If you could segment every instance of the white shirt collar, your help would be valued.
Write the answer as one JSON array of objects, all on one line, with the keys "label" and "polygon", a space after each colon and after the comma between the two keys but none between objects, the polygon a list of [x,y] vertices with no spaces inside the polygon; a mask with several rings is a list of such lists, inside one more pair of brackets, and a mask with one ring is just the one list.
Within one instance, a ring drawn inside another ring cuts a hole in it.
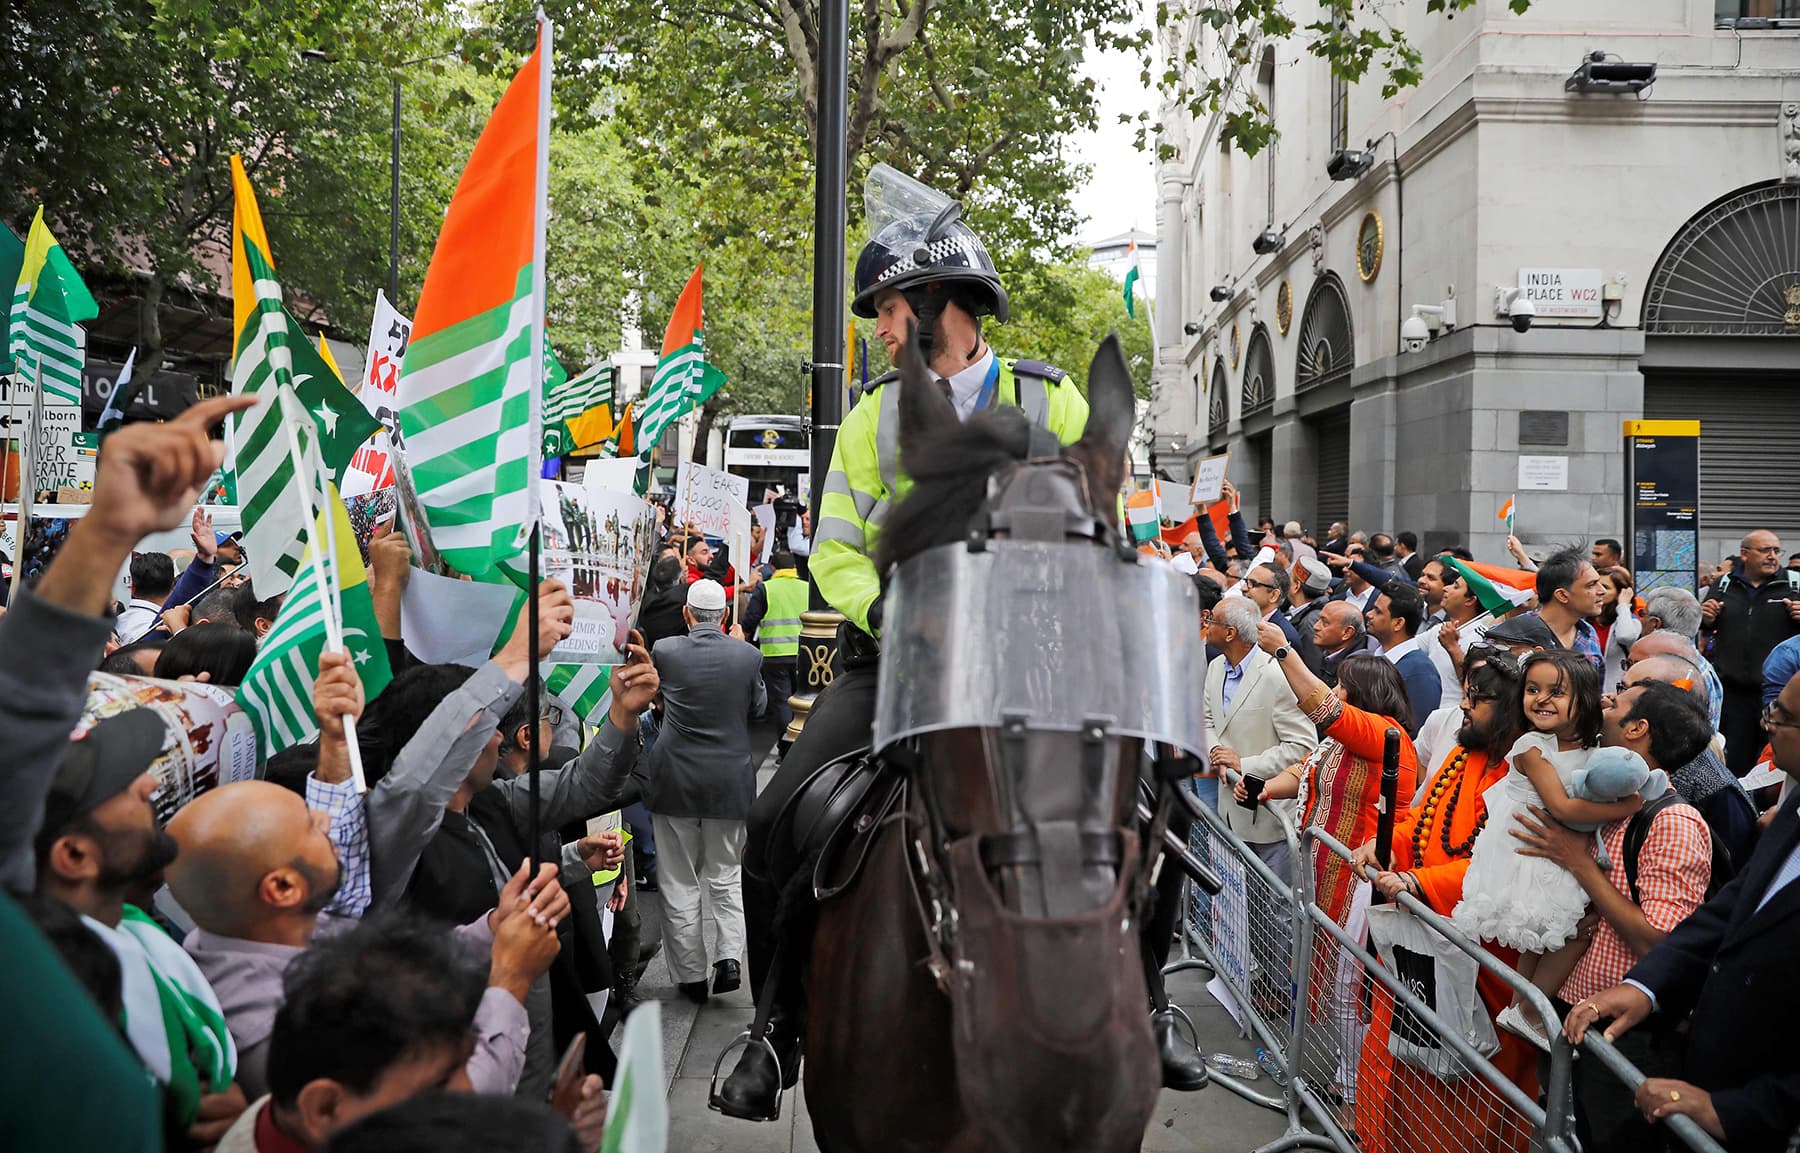
[{"label": "white shirt collar", "polygon": [[1381,654],[1392,663],[1396,664],[1405,656],[1420,649],[1418,640],[1415,636],[1391,648],[1384,650]]},{"label": "white shirt collar", "polygon": [[966,420],[975,410],[995,356],[990,345],[981,357],[949,378],[951,384],[953,405],[960,420]]}]

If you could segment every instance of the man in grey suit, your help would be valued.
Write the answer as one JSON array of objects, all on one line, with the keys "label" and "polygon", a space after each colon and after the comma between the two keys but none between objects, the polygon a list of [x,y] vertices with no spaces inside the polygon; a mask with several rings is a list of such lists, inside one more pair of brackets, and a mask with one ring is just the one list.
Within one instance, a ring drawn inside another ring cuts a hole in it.
[{"label": "man in grey suit", "polygon": [[[1264,781],[1304,758],[1318,743],[1317,731],[1300,710],[1294,694],[1273,658],[1256,647],[1257,629],[1262,620],[1262,609],[1244,597],[1230,595],[1214,607],[1207,625],[1207,642],[1218,654],[1207,669],[1204,698],[1208,731],[1213,744],[1208,760],[1217,768],[1225,768]],[[1221,789],[1219,806],[1228,828],[1247,843],[1283,880],[1291,880],[1293,863],[1280,821],[1262,804],[1247,806],[1232,799],[1227,789]]]},{"label": "man in grey suit", "polygon": [[705,887],[717,930],[712,993],[739,989],[745,930],[740,881],[745,822],[756,793],[755,766],[750,745],[749,718],[766,707],[761,652],[734,627],[730,636],[722,630],[727,601],[721,584],[703,578],[689,585],[684,613],[688,635],[663,638],[652,654],[661,680],[664,718],[647,766],[646,807],[652,812],[661,881],[664,947],[671,972],[682,994],[699,1003],[707,999],[707,952],[701,913],[701,885]]}]

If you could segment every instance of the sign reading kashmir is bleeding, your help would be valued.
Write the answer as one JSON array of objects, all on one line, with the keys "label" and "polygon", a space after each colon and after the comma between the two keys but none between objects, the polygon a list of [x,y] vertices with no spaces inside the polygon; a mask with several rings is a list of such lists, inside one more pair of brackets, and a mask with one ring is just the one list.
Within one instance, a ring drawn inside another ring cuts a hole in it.
[{"label": "sign reading kashmir is bleeding", "polygon": [[538,45],[496,106],[459,180],[428,268],[399,382],[399,417],[406,462],[435,547],[455,570],[483,580],[522,551],[538,512],[545,342],[544,321],[548,154],[552,39],[549,22],[540,21]]}]

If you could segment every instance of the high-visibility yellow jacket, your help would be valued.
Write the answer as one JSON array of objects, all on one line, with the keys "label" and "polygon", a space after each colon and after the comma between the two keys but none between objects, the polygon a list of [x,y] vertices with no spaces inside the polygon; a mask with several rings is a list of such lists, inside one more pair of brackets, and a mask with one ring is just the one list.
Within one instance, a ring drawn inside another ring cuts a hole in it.
[{"label": "high-visibility yellow jacket", "polygon": [[[880,578],[872,558],[888,509],[912,487],[899,465],[898,373],[889,373],[878,380],[847,415],[840,429],[822,494],[809,571],[827,602],[859,628],[869,632],[868,613],[880,590]],[[999,359],[994,404],[1016,406],[1068,445],[1083,433],[1088,415],[1088,402],[1061,370],[1037,361]]]},{"label": "high-visibility yellow jacket", "polygon": [[766,600],[766,612],[757,629],[758,644],[766,659],[784,659],[797,657],[799,640],[802,626],[801,615],[808,607],[810,592],[808,582],[798,579],[793,568],[777,570],[762,586]]}]

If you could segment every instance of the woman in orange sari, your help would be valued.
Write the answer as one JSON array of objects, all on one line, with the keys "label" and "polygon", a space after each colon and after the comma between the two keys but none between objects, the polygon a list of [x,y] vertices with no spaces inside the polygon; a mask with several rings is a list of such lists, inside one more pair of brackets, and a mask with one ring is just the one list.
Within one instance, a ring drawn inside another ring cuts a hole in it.
[{"label": "woman in orange sari", "polygon": [[[1416,755],[1408,735],[1412,717],[1404,682],[1393,664],[1379,655],[1355,654],[1341,662],[1337,688],[1327,687],[1286,644],[1280,629],[1266,622],[1259,629],[1258,644],[1274,655],[1298,702],[1324,739],[1313,753],[1263,785],[1263,799],[1299,798],[1300,829],[1317,828],[1350,847],[1373,840],[1379,820],[1382,763],[1386,731],[1396,729],[1400,736],[1398,787],[1395,800],[1397,820],[1407,814],[1416,784]],[[1356,1076],[1362,1033],[1359,969],[1353,956],[1322,930],[1315,931],[1307,988],[1312,1023],[1330,1032],[1329,1042],[1336,1050],[1335,1073],[1314,1065],[1308,1071],[1328,1076],[1331,1091],[1348,1103],[1356,1097]],[[1345,859],[1319,846],[1302,845],[1302,857],[1311,856],[1313,903],[1356,936],[1361,937],[1361,915],[1367,903],[1367,887]],[[1241,800],[1245,795],[1242,782],[1236,788]]]},{"label": "woman in orange sari", "polygon": [[[1379,871],[1372,842],[1360,846],[1355,855],[1358,869],[1389,899],[1405,890],[1445,917],[1458,904],[1474,841],[1486,822],[1485,790],[1507,774],[1504,756],[1514,737],[1506,703],[1517,690],[1520,666],[1510,655],[1484,645],[1473,649],[1465,664],[1463,708],[1465,722],[1458,734],[1459,743],[1430,777],[1420,805],[1396,818],[1390,871]],[[1521,1118],[1478,1076],[1450,1083],[1394,1057],[1389,1047],[1395,1002],[1384,992],[1374,996],[1371,1022],[1362,1046],[1355,1125],[1365,1153],[1461,1153],[1465,1150],[1523,1151],[1531,1134]],[[1521,1038],[1501,1029],[1499,1051],[1489,1060],[1530,1097],[1536,1098],[1536,1052]],[[1484,970],[1477,979],[1477,991],[1491,1016],[1511,1002],[1513,990]],[[1511,952],[1490,946],[1502,962],[1513,961]]]}]

